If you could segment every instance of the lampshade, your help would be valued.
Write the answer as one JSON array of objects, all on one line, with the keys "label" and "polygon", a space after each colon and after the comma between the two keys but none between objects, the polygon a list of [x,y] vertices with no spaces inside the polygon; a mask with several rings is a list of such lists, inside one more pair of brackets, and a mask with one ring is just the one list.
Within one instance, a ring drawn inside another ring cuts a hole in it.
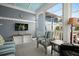
[{"label": "lampshade", "polygon": [[78,23],[76,18],[69,18],[69,20],[68,24],[75,25]]}]

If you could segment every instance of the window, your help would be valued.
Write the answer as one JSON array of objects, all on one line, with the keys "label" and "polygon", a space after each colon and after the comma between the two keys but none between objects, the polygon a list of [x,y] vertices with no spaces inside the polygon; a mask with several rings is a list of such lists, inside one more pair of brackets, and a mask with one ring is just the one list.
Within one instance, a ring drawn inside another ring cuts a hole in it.
[{"label": "window", "polygon": [[46,11],[50,13],[49,17],[50,16],[51,16],[50,21],[51,19],[50,23],[51,21],[51,29],[53,33],[53,38],[58,39],[62,39],[62,3],[59,3],[57,4]]},{"label": "window", "polygon": [[[79,25],[77,25],[73,27],[73,43],[79,44]],[[72,6],[72,17],[76,17],[79,22],[79,3],[73,3]]]}]

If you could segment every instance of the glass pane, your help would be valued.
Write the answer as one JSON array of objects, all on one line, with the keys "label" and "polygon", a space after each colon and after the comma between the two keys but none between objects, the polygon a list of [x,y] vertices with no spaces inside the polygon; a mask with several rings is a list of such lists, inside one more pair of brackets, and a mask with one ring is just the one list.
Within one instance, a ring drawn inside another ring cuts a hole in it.
[{"label": "glass pane", "polygon": [[53,13],[59,16],[62,16],[62,4],[60,3],[58,4],[57,4],[53,7],[47,10],[48,12]]},{"label": "glass pane", "polygon": [[41,7],[42,6],[44,5],[41,3],[31,3],[29,7],[27,8],[30,10],[35,11]]},{"label": "glass pane", "polygon": [[72,6],[72,17],[76,17],[79,18],[79,14],[78,16],[79,12],[79,3],[73,3]]},{"label": "glass pane", "polygon": [[23,9],[27,10],[36,11],[37,10],[44,5],[46,4],[44,3],[16,3],[16,6]]},{"label": "glass pane", "polygon": [[16,6],[24,9],[27,9],[30,4],[31,3],[25,3],[27,4],[23,3],[16,3]]},{"label": "glass pane", "polygon": [[79,10],[79,3],[73,3],[72,6],[72,10],[74,11]]}]

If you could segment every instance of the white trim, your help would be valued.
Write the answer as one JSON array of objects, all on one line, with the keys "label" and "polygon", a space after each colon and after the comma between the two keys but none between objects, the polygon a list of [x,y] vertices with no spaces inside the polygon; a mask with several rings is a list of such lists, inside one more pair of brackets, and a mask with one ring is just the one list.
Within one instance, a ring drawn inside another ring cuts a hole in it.
[{"label": "white trim", "polygon": [[34,12],[29,10],[25,10],[21,8],[14,6],[8,4],[2,3],[0,5],[7,7],[14,9],[20,10],[26,12],[33,14],[37,14]]},{"label": "white trim", "polygon": [[57,4],[55,3],[47,3],[46,5],[37,10],[37,14],[39,14],[43,12],[44,12],[48,11],[46,10],[54,6],[55,5]]},{"label": "white trim", "polygon": [[18,19],[12,18],[4,17],[0,17],[0,19],[8,20],[19,21],[26,22],[30,22],[35,23],[35,21],[29,20]]}]

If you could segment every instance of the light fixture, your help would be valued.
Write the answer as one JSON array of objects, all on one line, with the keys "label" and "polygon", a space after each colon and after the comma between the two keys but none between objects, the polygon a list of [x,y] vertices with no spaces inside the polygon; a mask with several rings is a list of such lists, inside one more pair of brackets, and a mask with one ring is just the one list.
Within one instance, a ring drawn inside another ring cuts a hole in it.
[{"label": "light fixture", "polygon": [[69,18],[68,24],[72,25],[71,26],[71,31],[70,42],[72,45],[72,38],[73,30],[73,26],[75,26],[78,22],[77,23],[77,18]]}]

